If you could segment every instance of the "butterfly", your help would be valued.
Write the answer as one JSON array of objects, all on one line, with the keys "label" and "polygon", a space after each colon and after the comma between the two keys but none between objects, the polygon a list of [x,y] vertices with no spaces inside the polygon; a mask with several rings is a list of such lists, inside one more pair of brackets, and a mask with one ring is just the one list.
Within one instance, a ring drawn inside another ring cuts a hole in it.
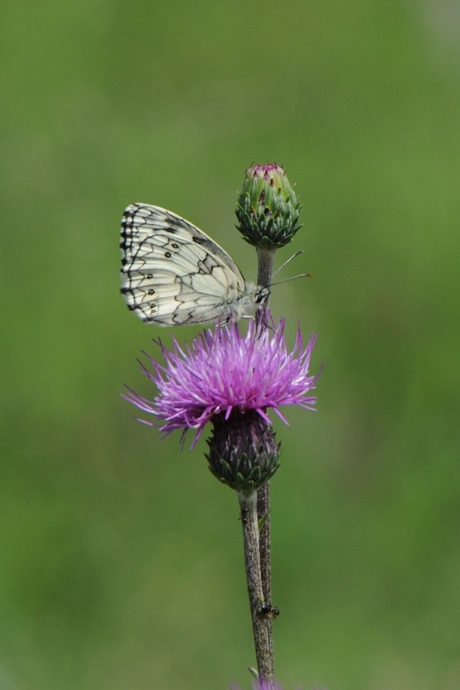
[{"label": "butterfly", "polygon": [[262,306],[268,294],[268,288],[261,288],[246,282],[240,270],[231,257],[211,238],[191,223],[172,212],[161,207],[135,203],[125,208],[121,228],[122,268],[121,272],[122,284],[121,291],[127,303],[128,308],[144,321],[162,326],[223,322],[230,318],[237,319],[247,316]]}]

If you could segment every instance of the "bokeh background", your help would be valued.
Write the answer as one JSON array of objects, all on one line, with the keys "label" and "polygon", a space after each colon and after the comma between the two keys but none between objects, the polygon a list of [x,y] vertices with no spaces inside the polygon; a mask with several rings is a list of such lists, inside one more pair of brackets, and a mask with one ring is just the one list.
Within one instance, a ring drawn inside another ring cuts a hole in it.
[{"label": "bokeh background", "polygon": [[[318,388],[318,413],[287,409],[291,427],[275,422],[285,461],[272,483],[274,602],[282,612],[275,626],[277,676],[287,690],[297,685],[342,690],[458,690],[460,686],[460,435],[459,426],[460,11],[451,0],[400,1],[238,0],[219,2],[87,0],[4,0],[1,11],[2,323],[0,558],[0,690],[218,690],[235,681],[249,689],[247,665],[254,664],[236,496],[212,477],[204,459],[204,439],[192,452],[133,420],[136,411],[119,396],[125,382],[146,395],[153,393],[135,363],[142,350],[155,354],[154,337],[171,343],[171,332],[144,325],[128,312],[119,293],[119,222],[125,205],[137,200],[169,207],[199,225],[231,253],[248,279],[255,278],[255,256],[234,229],[234,206],[246,167],[253,162],[283,163],[304,204],[302,229],[277,263],[299,248],[306,252],[284,271],[284,277],[305,270],[314,278],[282,285],[272,294],[275,317],[286,315],[291,344],[299,318],[305,332],[319,333],[312,370],[326,363]],[[190,340],[199,329],[184,327],[174,333],[180,341]]]}]

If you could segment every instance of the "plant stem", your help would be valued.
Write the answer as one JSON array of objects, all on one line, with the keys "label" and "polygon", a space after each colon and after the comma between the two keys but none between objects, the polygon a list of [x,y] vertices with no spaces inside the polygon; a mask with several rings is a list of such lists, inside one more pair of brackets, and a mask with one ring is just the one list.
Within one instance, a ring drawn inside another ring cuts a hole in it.
[{"label": "plant stem", "polygon": [[[260,567],[264,604],[271,605],[272,601],[271,572],[271,537],[270,514],[270,485],[267,481],[257,492],[257,507],[258,521],[264,520],[263,526],[260,531],[259,536],[259,545]],[[264,249],[259,247],[257,250],[258,260],[258,270],[257,285],[264,287],[271,285],[275,252],[271,250]],[[267,625],[271,658],[274,659],[272,622],[272,616],[267,616]],[[269,308],[270,295],[268,295],[264,307]]]},{"label": "plant stem", "polygon": [[[272,605],[271,568],[271,536],[270,513],[270,484],[268,481],[257,491],[257,513],[259,522],[266,516],[262,527],[259,533],[259,546],[260,568],[264,603],[268,605]],[[272,619],[270,615],[269,619],[270,645],[273,657],[273,646]]]},{"label": "plant stem", "polygon": [[[275,253],[274,250],[270,250],[259,247],[257,248],[258,266],[258,270],[257,285],[263,287],[267,287],[271,285],[273,270],[273,266]],[[269,295],[266,302],[267,308],[269,305]]]},{"label": "plant stem", "polygon": [[271,615],[264,612],[262,606],[265,600],[262,586],[260,565],[259,542],[259,534],[257,510],[257,494],[253,493],[250,497],[238,494],[243,532],[246,574],[254,641],[259,679],[267,684],[267,688],[274,688],[274,675],[273,652],[271,638]]}]

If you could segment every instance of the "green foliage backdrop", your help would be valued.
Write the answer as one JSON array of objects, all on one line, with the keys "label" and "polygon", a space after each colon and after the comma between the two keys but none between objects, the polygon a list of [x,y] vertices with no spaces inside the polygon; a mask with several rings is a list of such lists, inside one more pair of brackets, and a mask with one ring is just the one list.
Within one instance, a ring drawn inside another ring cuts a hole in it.
[{"label": "green foliage backdrop", "polygon": [[[303,227],[290,247],[306,251],[290,272],[308,270],[314,278],[280,286],[273,295],[274,316],[286,315],[291,343],[299,317],[305,333],[319,332],[314,368],[326,363],[318,389],[318,412],[287,411],[291,427],[276,423],[283,448],[283,464],[273,483],[274,602],[282,612],[275,628],[277,670],[285,688],[325,686],[333,690],[456,690],[460,685],[460,546],[459,318],[460,118],[458,14],[447,0],[371,2],[240,0],[218,2],[77,0],[4,0],[1,11],[2,320],[0,588],[0,687],[4,690],[196,690],[228,688],[232,679],[249,688],[246,666],[253,663],[236,496],[216,482],[205,466],[203,441],[192,451],[179,449],[178,437],[160,441],[156,432],[133,421],[133,409],[118,396],[126,382],[147,395],[150,391],[135,362],[142,348],[152,353],[161,329],[146,326],[129,314],[118,292],[118,228],[124,206],[136,200],[169,207],[201,226],[231,253],[248,279],[255,277],[255,256],[235,232],[233,208],[245,169],[251,162],[284,164],[304,203]],[[183,327],[174,334],[190,341],[197,329]]]}]

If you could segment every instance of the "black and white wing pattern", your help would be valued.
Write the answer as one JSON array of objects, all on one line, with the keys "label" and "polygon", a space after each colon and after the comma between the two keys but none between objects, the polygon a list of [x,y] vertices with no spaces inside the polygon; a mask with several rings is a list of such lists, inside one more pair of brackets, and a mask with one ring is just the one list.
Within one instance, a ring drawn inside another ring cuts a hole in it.
[{"label": "black and white wing pattern", "polygon": [[223,322],[231,316],[235,319],[253,313],[259,300],[260,291],[253,285],[248,285],[234,261],[222,248],[201,230],[176,214],[157,206],[136,203],[127,207],[123,216],[121,230],[122,269],[121,273],[122,283],[121,290],[129,309],[146,322],[166,326],[215,322]]}]

